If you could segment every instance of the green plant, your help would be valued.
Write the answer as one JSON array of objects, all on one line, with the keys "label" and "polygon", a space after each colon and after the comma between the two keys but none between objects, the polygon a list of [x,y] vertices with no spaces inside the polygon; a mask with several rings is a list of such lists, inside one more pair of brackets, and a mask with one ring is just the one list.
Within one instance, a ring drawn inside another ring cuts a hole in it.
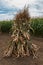
[{"label": "green plant", "polygon": [[34,35],[41,36],[43,36],[43,18],[35,18],[37,19],[32,19],[31,22],[31,26],[34,30]]},{"label": "green plant", "polygon": [[1,32],[6,32],[6,33],[10,32],[11,26],[12,28],[12,21],[3,21],[1,27]]},{"label": "green plant", "polygon": [[1,33],[1,28],[2,22],[0,20],[0,31]]}]

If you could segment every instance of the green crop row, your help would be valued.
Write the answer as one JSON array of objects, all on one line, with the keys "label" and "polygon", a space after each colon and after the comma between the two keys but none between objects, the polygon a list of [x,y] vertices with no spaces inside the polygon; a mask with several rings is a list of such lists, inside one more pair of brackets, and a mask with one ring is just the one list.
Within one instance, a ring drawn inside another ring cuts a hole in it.
[{"label": "green crop row", "polygon": [[32,27],[34,31],[34,35],[41,36],[43,36],[43,18],[37,18],[35,19],[31,19],[31,27]]},{"label": "green crop row", "polygon": [[11,21],[0,21],[0,32],[5,32],[3,33],[7,32],[6,33],[10,32],[13,22]]},{"label": "green crop row", "polygon": [[[33,35],[42,36],[43,36],[43,18],[34,18],[32,19],[31,20],[31,27],[32,27],[34,31]],[[0,21],[0,31],[3,32],[8,32],[6,33],[10,32],[12,25],[13,25],[13,21]]]}]

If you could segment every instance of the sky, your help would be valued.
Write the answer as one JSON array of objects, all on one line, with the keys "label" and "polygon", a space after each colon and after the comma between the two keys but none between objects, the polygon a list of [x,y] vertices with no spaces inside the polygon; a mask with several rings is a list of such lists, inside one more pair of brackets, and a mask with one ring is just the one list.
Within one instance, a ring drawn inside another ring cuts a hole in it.
[{"label": "sky", "polygon": [[43,0],[0,0],[0,20],[9,20],[13,19],[13,18],[18,11],[22,9],[25,5],[27,6],[28,4],[29,8],[29,12],[31,17],[43,17]]}]

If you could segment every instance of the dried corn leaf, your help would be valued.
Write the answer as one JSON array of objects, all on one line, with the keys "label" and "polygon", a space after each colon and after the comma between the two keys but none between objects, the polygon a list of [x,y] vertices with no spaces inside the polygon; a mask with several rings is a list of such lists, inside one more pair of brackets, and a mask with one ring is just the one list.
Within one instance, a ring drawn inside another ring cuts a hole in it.
[{"label": "dried corn leaf", "polygon": [[12,54],[13,48],[12,44],[10,47],[6,49],[4,53],[4,57],[10,57]]}]

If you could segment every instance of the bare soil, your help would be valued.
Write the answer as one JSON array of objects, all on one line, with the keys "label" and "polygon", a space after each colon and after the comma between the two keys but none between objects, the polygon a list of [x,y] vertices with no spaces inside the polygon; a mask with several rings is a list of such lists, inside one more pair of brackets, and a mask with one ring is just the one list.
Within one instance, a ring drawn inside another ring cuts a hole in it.
[{"label": "bare soil", "polygon": [[7,58],[3,58],[3,53],[6,48],[8,45],[8,43],[7,43],[10,39],[10,35],[8,34],[0,34],[0,65],[43,65],[43,38],[32,37],[31,39],[32,43],[34,43],[38,45],[39,47],[40,45],[40,48],[38,52],[38,58],[37,59],[33,59],[32,56],[26,57],[20,58],[22,57],[18,58],[13,57],[15,56]]}]

